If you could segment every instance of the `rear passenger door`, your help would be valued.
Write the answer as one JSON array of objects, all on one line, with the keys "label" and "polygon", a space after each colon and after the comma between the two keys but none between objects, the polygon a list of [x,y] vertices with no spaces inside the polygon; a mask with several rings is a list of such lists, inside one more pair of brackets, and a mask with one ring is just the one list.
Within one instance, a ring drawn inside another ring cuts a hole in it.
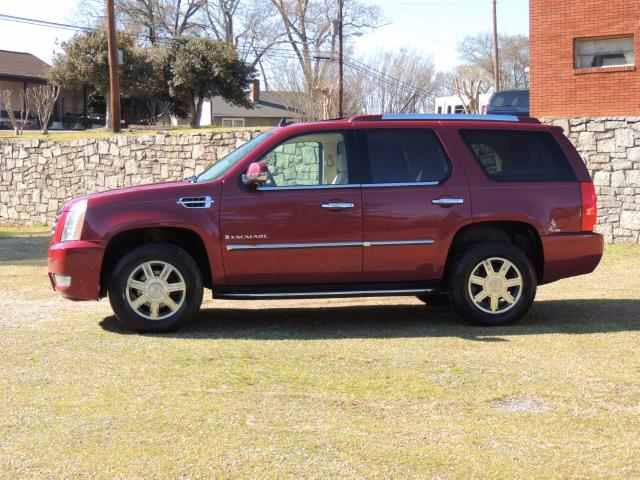
[{"label": "rear passenger door", "polygon": [[441,277],[451,238],[457,229],[471,217],[466,180],[463,169],[447,153],[437,132],[430,128],[393,128],[373,129],[359,131],[360,148],[366,152],[366,181],[363,186],[363,236],[364,240],[363,267],[366,280],[373,282],[410,282],[436,280]]}]

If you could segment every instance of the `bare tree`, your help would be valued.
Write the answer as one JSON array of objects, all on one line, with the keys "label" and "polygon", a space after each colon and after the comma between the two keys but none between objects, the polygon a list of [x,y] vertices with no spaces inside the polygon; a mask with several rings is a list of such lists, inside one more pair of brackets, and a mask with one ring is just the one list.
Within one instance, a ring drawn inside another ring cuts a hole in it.
[{"label": "bare tree", "polygon": [[[118,21],[123,28],[131,33],[138,34],[151,44],[156,44],[167,38],[172,38],[203,31],[204,27],[201,16],[208,0],[117,0]],[[102,24],[104,19],[104,1],[98,0],[81,0],[78,9],[78,16],[80,20],[90,26]]]},{"label": "bare tree", "polygon": [[60,87],[56,85],[40,85],[42,86],[32,87],[28,89],[26,94],[30,104],[32,105],[40,124],[42,133],[46,135],[48,132],[48,125],[56,102],[60,93]]},{"label": "bare tree", "polygon": [[[14,91],[7,89],[0,92],[0,101],[2,104],[9,117],[10,122],[15,132],[16,136],[21,136],[23,132],[31,112],[31,105],[28,95],[14,95]],[[14,114],[17,110],[19,113],[18,117]],[[16,96],[19,98],[14,102]]]},{"label": "bare tree", "polygon": [[225,42],[237,48],[241,59],[255,66],[261,63],[264,55],[274,46],[285,43],[285,35],[275,7],[270,1],[260,0],[208,0],[205,11],[207,23],[206,30],[212,37]]},{"label": "bare tree", "polygon": [[426,112],[431,110],[435,97],[439,92],[442,81],[441,76],[437,72],[431,57],[421,55],[416,51],[403,49],[397,52],[381,52],[361,61],[347,61],[347,66],[351,68],[352,73],[347,89],[358,105],[358,110],[367,113],[399,113],[408,111],[417,112]]},{"label": "bare tree", "polygon": [[462,103],[467,114],[475,114],[480,113],[480,95],[485,93],[490,89],[491,82],[487,77],[487,73],[476,66],[472,65],[461,65],[451,74],[449,87],[459,98]]},{"label": "bare tree", "polygon": [[[527,68],[529,64],[529,41],[527,37],[522,35],[501,35],[499,40],[500,50],[500,75],[502,88],[528,88]],[[493,79],[495,67],[492,55],[493,41],[489,32],[467,37],[457,47],[462,60],[483,70]]]},{"label": "bare tree", "polygon": [[[297,63],[301,76],[303,90],[314,104],[318,103],[317,113],[321,116],[324,92],[331,90],[329,83],[337,81],[337,76],[330,74],[335,66],[330,60],[336,58],[338,28],[336,28],[337,10],[337,2],[322,0],[271,0],[280,17],[287,42]],[[366,5],[359,0],[344,0],[344,26],[343,30],[346,41],[381,24],[381,13],[379,7]]]}]

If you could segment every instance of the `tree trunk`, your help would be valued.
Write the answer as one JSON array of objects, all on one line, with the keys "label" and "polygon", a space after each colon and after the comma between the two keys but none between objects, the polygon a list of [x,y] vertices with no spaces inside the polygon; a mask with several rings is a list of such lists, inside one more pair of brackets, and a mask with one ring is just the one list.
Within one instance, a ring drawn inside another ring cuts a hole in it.
[{"label": "tree trunk", "polygon": [[204,98],[202,97],[194,97],[191,103],[192,116],[191,121],[191,128],[198,128],[200,125],[200,120],[202,113],[202,109]]}]

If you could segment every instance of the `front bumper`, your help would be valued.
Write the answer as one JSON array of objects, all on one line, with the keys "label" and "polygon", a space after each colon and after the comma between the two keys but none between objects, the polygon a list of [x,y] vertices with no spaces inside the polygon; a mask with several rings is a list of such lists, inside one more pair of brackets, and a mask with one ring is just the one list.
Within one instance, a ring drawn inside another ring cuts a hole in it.
[{"label": "front bumper", "polygon": [[[98,300],[100,296],[100,275],[102,262],[104,254],[104,247],[97,243],[85,241],[67,241],[67,242],[51,244],[48,250],[48,268],[49,276],[53,289],[67,298],[74,300]],[[69,285],[56,284],[56,276],[72,277]]]},{"label": "front bumper", "polygon": [[542,241],[544,252],[544,272],[543,283],[549,283],[561,279],[591,273],[598,266],[603,254],[604,243],[602,235],[595,233],[562,234],[555,234],[542,237]]}]

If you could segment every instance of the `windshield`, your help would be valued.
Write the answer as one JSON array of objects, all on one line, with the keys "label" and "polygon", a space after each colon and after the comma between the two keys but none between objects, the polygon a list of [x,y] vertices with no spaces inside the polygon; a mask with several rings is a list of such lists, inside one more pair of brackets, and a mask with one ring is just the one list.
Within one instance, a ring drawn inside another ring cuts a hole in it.
[{"label": "windshield", "polygon": [[260,134],[251,140],[234,150],[224,157],[208,167],[208,168],[195,178],[196,183],[213,180],[221,176],[240,160],[246,156],[254,147],[260,143],[270,135],[272,131],[270,130]]},{"label": "windshield", "polygon": [[527,111],[529,108],[529,91],[502,91],[504,92],[499,92],[494,95],[490,102],[490,108],[495,110],[502,109],[516,109],[519,111]]}]

